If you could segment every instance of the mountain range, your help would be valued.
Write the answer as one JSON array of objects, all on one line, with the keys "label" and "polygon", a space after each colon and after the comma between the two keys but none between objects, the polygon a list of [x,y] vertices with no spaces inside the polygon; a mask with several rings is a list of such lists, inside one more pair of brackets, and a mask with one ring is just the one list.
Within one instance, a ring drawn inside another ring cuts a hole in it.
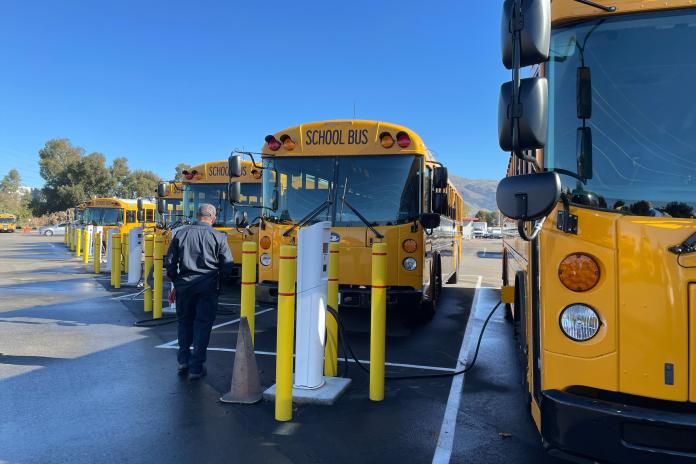
[{"label": "mountain range", "polygon": [[468,179],[449,174],[449,179],[461,193],[466,204],[469,208],[469,215],[473,215],[477,212],[482,209],[493,211],[497,210],[496,201],[495,197],[498,180]]}]

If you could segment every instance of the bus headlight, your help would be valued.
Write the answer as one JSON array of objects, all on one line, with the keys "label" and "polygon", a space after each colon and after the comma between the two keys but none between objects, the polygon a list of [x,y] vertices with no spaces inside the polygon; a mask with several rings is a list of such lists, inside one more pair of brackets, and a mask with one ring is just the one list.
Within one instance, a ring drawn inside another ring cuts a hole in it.
[{"label": "bus headlight", "polygon": [[268,266],[270,265],[272,260],[271,259],[270,255],[267,253],[262,253],[260,256],[260,263],[264,266]]},{"label": "bus headlight", "polygon": [[564,334],[569,338],[575,341],[586,341],[594,337],[597,333],[601,324],[599,317],[596,311],[589,306],[581,304],[572,304],[567,307],[561,312],[560,319],[560,327]]},{"label": "bus headlight", "polygon": [[403,260],[402,265],[405,270],[410,271],[416,270],[417,266],[417,260],[412,257],[408,257]]}]

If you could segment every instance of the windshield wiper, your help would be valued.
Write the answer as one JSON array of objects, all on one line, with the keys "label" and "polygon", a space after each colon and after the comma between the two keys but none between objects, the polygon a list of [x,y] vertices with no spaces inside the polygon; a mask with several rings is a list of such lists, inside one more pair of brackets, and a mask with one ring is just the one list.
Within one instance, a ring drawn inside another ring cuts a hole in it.
[{"label": "windshield wiper", "polygon": [[382,234],[376,229],[373,226],[363,215],[348,202],[344,196],[342,199],[342,203],[346,205],[375,235],[377,238],[382,239],[384,238],[384,235]]},{"label": "windshield wiper", "polygon": [[296,223],[289,229],[283,233],[283,237],[288,237],[296,228],[301,227],[313,219],[330,206],[334,203],[330,200],[326,200],[326,201],[312,211],[302,219]]},{"label": "windshield wiper", "polygon": [[585,4],[585,5],[597,8],[607,12],[614,12],[617,10],[615,6],[605,6],[590,0],[573,0],[579,3]]}]

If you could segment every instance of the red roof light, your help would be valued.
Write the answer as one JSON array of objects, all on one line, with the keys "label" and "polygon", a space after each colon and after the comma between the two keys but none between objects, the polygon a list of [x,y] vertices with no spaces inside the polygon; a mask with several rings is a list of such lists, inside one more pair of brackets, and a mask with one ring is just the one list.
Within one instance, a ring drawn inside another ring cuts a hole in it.
[{"label": "red roof light", "polygon": [[267,135],[269,136],[266,136],[265,140],[268,145],[269,149],[273,151],[277,151],[281,147],[281,143],[272,135]]},{"label": "red roof light", "polygon": [[411,142],[411,140],[409,136],[406,132],[400,131],[402,132],[397,133],[397,144],[402,148],[406,148],[410,146]]}]

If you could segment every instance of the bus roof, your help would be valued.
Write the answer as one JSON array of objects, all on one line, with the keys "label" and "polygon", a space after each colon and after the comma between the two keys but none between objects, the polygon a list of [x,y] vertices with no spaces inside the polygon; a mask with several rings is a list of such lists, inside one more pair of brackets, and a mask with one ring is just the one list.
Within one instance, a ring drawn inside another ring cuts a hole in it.
[{"label": "bus roof", "polygon": [[7,218],[15,218],[17,217],[13,214],[9,213],[0,213],[0,217]]},{"label": "bus roof", "polygon": [[[367,120],[330,120],[307,123],[285,129],[267,137],[261,153],[265,156],[302,155],[323,155],[327,156],[344,155],[370,155],[417,154],[426,156],[426,160],[433,161],[434,157],[426,147],[419,135],[407,127],[391,123]],[[403,148],[396,143],[397,134],[405,133],[410,140],[409,144]],[[381,137],[386,134],[390,134],[393,144],[387,148],[381,144]],[[280,148],[272,151],[268,143],[271,137],[280,142]],[[289,137],[290,142],[282,143]]]},{"label": "bus roof", "polygon": [[[137,208],[137,200],[133,199],[121,199],[112,197],[110,198],[94,198],[85,202],[79,206],[84,208],[95,207],[118,208],[131,209]],[[143,205],[154,207],[156,205],[151,200],[143,199]]]},{"label": "bus roof", "polygon": [[[222,183],[226,184],[229,182],[228,167],[228,160],[226,160],[208,162],[194,166],[189,170],[183,171],[184,175],[183,184],[196,183]],[[242,176],[237,179],[240,183],[261,183],[262,175],[261,169],[254,168],[253,163],[249,160],[241,160],[242,170]]]},{"label": "bus roof", "polygon": [[607,12],[597,8],[579,3],[573,0],[552,0],[552,23],[555,25],[578,20],[604,16],[611,16],[621,14],[673,9],[688,7],[692,8],[696,7],[692,0],[613,0],[607,3],[617,8],[614,13]]}]

